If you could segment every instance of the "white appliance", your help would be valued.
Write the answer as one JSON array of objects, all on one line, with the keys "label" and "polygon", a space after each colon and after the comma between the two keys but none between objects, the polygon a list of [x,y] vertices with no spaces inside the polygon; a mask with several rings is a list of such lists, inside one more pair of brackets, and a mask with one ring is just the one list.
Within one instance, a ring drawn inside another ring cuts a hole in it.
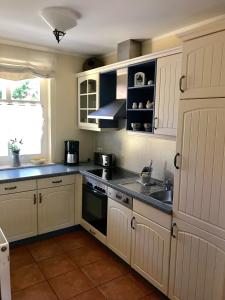
[{"label": "white appliance", "polygon": [[11,292],[10,273],[9,252],[9,245],[7,240],[0,227],[0,285],[1,295],[0,299],[3,300],[11,300]]}]

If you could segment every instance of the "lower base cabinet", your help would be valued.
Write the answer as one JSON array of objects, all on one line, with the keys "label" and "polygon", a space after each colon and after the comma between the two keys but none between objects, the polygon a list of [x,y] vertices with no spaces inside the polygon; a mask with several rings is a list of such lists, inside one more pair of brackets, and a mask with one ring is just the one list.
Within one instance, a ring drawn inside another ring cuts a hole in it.
[{"label": "lower base cabinet", "polygon": [[132,211],[126,207],[109,198],[108,199],[108,205],[107,228],[107,244],[109,248],[113,251],[125,261],[130,264],[131,232],[131,225]]},{"label": "lower base cabinet", "polygon": [[22,192],[13,194],[5,195],[0,196],[0,226],[5,234],[9,242],[37,235],[37,198],[36,191],[28,191],[26,192]]},{"label": "lower base cabinet", "polygon": [[168,292],[169,269],[170,249],[170,244],[171,232],[167,229],[138,214],[133,211],[132,230],[132,243],[131,262],[131,266],[146,279],[165,294],[169,293]]},{"label": "lower base cabinet", "polygon": [[175,224],[171,247],[170,279],[169,297],[173,300],[225,300],[225,240],[216,237],[207,232],[193,226],[178,219],[174,219],[173,224]]},{"label": "lower base cabinet", "polygon": [[72,185],[68,185],[43,189],[38,190],[38,197],[39,201],[38,206],[38,233],[40,234],[60,229],[68,227],[74,225],[74,185],[70,184]]}]

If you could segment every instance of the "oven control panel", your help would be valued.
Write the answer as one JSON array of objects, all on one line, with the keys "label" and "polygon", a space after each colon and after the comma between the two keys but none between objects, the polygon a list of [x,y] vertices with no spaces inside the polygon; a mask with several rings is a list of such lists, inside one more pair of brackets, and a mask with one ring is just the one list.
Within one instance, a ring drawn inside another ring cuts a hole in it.
[{"label": "oven control panel", "polygon": [[108,187],[108,197],[118,202],[122,205],[123,205],[131,209],[133,209],[133,198],[127,195],[112,188]]},{"label": "oven control panel", "polygon": [[106,185],[98,181],[91,179],[93,178],[85,177],[84,182],[86,185],[95,190],[103,194],[107,195],[108,189]]}]

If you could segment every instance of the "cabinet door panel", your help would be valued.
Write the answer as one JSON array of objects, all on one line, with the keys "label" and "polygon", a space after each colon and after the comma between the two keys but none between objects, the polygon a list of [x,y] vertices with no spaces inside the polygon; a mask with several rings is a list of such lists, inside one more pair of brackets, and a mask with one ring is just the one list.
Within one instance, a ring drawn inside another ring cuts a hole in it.
[{"label": "cabinet door panel", "polygon": [[181,98],[198,98],[221,97],[225,97],[225,31],[222,31],[196,39],[190,41],[184,42],[183,53],[183,60],[182,75],[185,76],[183,89],[184,88],[185,92],[181,94]]},{"label": "cabinet door panel", "polygon": [[108,205],[107,228],[107,243],[110,248],[123,259],[128,263],[130,263],[130,259],[131,237],[131,224],[130,226],[132,215],[132,211],[118,203],[109,198],[108,201]]},{"label": "cabinet door panel", "polygon": [[28,192],[24,192],[8,195],[0,196],[0,226],[9,241],[13,241],[33,236],[37,234],[37,204],[35,199],[36,195],[36,191],[32,191]]},{"label": "cabinet door panel", "polygon": [[167,295],[168,285],[169,259],[170,251],[170,231],[147,219],[135,213],[132,214],[135,218],[135,229],[132,230],[132,245],[131,266],[144,277],[159,289]]},{"label": "cabinet door panel", "polygon": [[155,118],[157,118],[155,123],[156,127],[154,131],[155,134],[172,135],[176,135],[177,124],[178,114],[178,105],[180,96],[179,87],[179,81],[181,74],[181,54],[177,54],[162,58],[157,59],[157,77],[156,88],[155,111]]},{"label": "cabinet door panel", "polygon": [[225,238],[225,117],[225,99],[195,99],[191,100],[181,101],[179,115],[179,129],[177,141],[177,150],[181,155],[181,160],[180,169],[175,172],[174,214],[174,215],[196,226]]},{"label": "cabinet door panel", "polygon": [[65,186],[45,189],[39,190],[38,218],[38,230],[39,234],[52,231],[74,225],[74,185],[67,185]]},{"label": "cabinet door panel", "polygon": [[172,238],[170,273],[169,295],[170,299],[179,300],[210,300],[214,299],[219,300],[223,300],[225,295],[225,289],[224,285],[225,275],[225,241],[216,237],[185,222],[175,219],[174,221],[177,226],[176,238]]}]

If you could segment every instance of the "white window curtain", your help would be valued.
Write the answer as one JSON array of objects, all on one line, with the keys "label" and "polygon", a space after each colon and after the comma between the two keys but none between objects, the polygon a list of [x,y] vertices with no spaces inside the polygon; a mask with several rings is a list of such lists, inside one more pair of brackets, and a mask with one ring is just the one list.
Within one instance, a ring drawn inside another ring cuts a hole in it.
[{"label": "white window curtain", "polygon": [[0,156],[8,156],[8,149],[7,145],[9,140],[17,138],[18,140],[23,139],[23,144],[21,148],[21,155],[32,154],[41,154],[41,142],[43,130],[43,113],[41,103],[15,103],[11,104],[7,103],[0,103],[0,126],[1,130],[0,149]]},{"label": "white window curtain", "polygon": [[11,80],[17,80],[28,79],[37,77],[44,78],[53,78],[55,74],[55,61],[56,59],[55,54],[19,47],[12,46],[8,45],[0,45],[0,78]]}]

